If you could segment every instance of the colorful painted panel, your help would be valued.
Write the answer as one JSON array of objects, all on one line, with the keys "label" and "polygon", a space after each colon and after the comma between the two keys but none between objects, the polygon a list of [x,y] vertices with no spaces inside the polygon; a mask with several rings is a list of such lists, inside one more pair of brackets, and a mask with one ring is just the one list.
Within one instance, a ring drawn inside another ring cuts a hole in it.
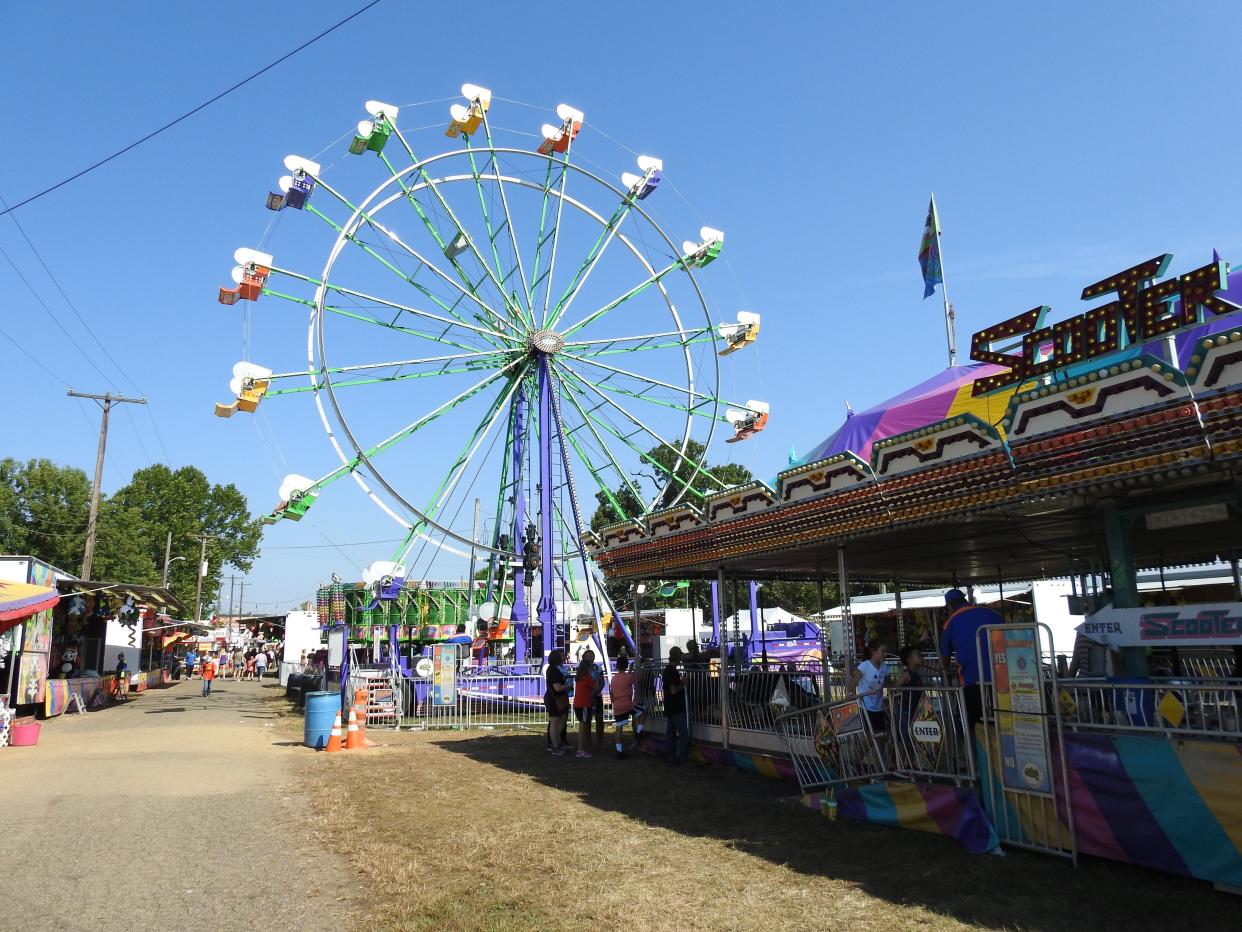
[{"label": "colorful painted panel", "polygon": [[[853,788],[838,788],[833,795],[838,805],[839,815],[856,820],[944,835],[957,841],[973,853],[985,853],[998,846],[998,838],[979,798],[971,788],[934,784],[917,784],[902,782],[871,783]],[[804,795],[803,802],[811,808],[820,809],[826,796],[823,792]]]},{"label": "colorful painted panel", "polygon": [[[1158,737],[1069,734],[1065,740],[1070,798],[1073,808],[1079,852],[1234,887],[1242,887],[1242,746],[1210,741],[1171,741]],[[1066,787],[1054,767],[1060,834],[1066,834]],[[1017,812],[1025,837],[1038,841],[1039,827],[1026,824]],[[985,757],[980,753],[985,780],[995,779]]]}]

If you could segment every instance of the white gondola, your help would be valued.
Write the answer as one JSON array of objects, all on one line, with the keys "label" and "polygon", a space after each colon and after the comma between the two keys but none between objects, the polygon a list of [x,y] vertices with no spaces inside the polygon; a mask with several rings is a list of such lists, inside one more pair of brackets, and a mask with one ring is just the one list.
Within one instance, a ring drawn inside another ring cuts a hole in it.
[{"label": "white gondola", "polygon": [[720,356],[726,356],[755,342],[760,330],[760,314],[748,311],[740,311],[737,315],[737,322],[733,324],[718,324],[718,331],[720,335],[726,342],[725,348],[718,352]]},{"label": "white gondola", "polygon": [[700,229],[700,242],[683,241],[683,253],[687,259],[687,264],[699,267],[705,266],[718,257],[723,245],[724,235],[722,231],[705,226]]},{"label": "white gondola", "polygon": [[659,184],[662,178],[662,161],[657,158],[643,155],[638,157],[637,163],[642,174],[636,174],[628,172],[621,174],[622,185],[627,188],[630,197],[640,200],[645,199]]},{"label": "white gondola", "polygon": [[747,400],[745,409],[730,408],[725,411],[725,418],[735,429],[735,436],[725,442],[734,443],[751,437],[765,428],[769,417],[769,405],[765,402],[754,400]]}]

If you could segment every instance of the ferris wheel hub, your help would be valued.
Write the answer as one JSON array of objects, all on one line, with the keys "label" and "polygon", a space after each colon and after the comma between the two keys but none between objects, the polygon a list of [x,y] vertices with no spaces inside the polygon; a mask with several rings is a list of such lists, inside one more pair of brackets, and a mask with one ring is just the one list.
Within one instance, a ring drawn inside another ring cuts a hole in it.
[{"label": "ferris wheel hub", "polygon": [[565,345],[564,336],[550,329],[540,329],[529,335],[527,342],[527,349],[533,354],[552,355],[560,351]]}]

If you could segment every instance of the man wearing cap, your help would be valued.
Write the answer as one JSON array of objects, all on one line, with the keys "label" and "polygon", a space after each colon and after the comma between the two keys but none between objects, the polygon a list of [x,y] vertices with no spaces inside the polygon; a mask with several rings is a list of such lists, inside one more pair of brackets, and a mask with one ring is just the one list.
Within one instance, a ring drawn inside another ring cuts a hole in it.
[{"label": "man wearing cap", "polygon": [[979,632],[984,626],[1004,623],[1002,617],[988,607],[973,605],[959,589],[954,588],[945,592],[945,602],[950,614],[940,637],[939,650],[943,661],[955,657],[961,679],[968,726],[973,733],[974,725],[983,719],[981,680],[990,682],[990,671],[980,668],[979,653],[983,642]]}]

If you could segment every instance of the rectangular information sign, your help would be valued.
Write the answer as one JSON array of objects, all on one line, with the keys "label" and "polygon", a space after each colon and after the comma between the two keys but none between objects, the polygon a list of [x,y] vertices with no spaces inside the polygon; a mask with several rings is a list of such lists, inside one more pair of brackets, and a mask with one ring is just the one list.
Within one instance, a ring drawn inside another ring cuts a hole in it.
[{"label": "rectangular information sign", "polygon": [[1044,714],[1044,700],[1041,681],[1038,629],[1034,626],[1024,626],[990,630],[990,658],[996,695],[1002,781],[1007,788],[1046,795],[1051,795],[1051,756]]},{"label": "rectangular information sign", "polygon": [[449,706],[456,704],[457,664],[458,644],[438,644],[433,646],[433,706]]}]

